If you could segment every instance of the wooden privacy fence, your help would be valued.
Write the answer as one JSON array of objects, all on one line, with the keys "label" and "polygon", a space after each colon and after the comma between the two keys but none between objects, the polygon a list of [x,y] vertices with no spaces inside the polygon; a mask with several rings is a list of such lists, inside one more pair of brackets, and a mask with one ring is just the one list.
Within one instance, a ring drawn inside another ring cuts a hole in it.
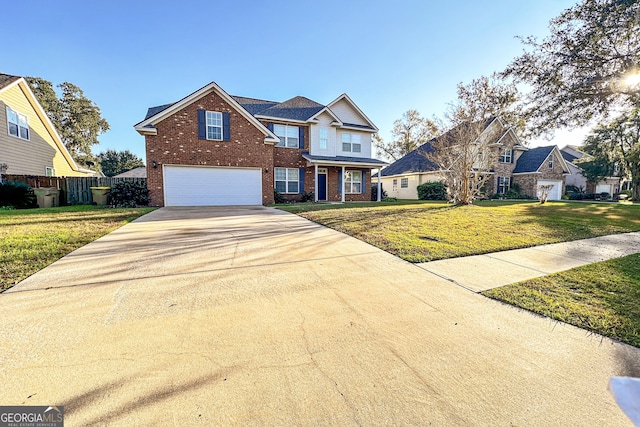
[{"label": "wooden privacy fence", "polygon": [[15,181],[25,183],[33,188],[54,187],[61,191],[60,200],[61,204],[69,205],[84,204],[91,204],[93,201],[90,187],[106,186],[111,187],[119,182],[127,181],[141,183],[146,185],[146,178],[121,178],[99,177],[48,177],[40,176],[10,175],[2,174],[2,181]]}]

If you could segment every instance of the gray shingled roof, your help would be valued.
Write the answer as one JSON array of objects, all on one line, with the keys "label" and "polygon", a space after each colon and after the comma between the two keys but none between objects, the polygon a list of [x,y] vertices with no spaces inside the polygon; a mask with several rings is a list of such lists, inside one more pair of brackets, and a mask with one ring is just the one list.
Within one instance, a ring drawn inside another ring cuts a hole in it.
[{"label": "gray shingled roof", "polygon": [[145,120],[172,106],[175,103],[169,103],[171,104],[167,104],[148,108],[147,114],[146,115],[144,119]]},{"label": "gray shingled roof", "polygon": [[22,77],[5,74],[0,73],[0,89],[1,89],[21,78]]},{"label": "gray shingled roof", "polygon": [[567,162],[572,163],[576,160],[580,158],[562,150],[560,150],[562,156]]},{"label": "gray shingled roof", "polygon": [[[278,102],[238,96],[231,97],[253,116],[258,115],[287,119],[305,121],[324,108],[325,106],[307,98],[301,96],[297,96],[286,101],[279,103]],[[173,103],[148,108],[144,121],[151,117],[172,106],[174,103]],[[363,127],[360,125],[352,125],[355,127]],[[363,128],[372,129],[368,126]]]},{"label": "gray shingled roof", "polygon": [[434,139],[422,145],[396,161],[382,170],[382,176],[389,176],[407,173],[426,172],[434,171],[438,169],[437,165],[427,159],[423,153],[428,153],[434,151],[430,143]]},{"label": "gray shingled roof", "polygon": [[276,104],[257,113],[259,115],[287,119],[305,121],[320,111],[325,108],[325,106],[302,96],[297,96],[281,103]]},{"label": "gray shingled roof", "polygon": [[144,167],[139,167],[122,173],[114,176],[114,178],[146,178],[147,176],[146,167],[142,166]]},{"label": "gray shingled roof", "polygon": [[531,149],[522,153],[522,154],[518,159],[513,173],[529,173],[536,172],[542,165],[549,155],[556,146],[544,146]]},{"label": "gray shingled roof", "polygon": [[303,152],[302,154],[307,160],[323,161],[340,162],[355,163],[376,164],[381,166],[387,163],[378,159],[357,157],[337,156],[333,157],[329,156],[323,156],[311,155],[307,152]]},{"label": "gray shingled roof", "polygon": [[346,126],[355,128],[371,130],[376,130],[370,126],[366,125],[357,124],[349,123],[343,123],[344,126]]},{"label": "gray shingled roof", "polygon": [[231,96],[237,102],[251,114],[254,115],[258,114],[268,108],[278,104],[278,102],[237,96]]}]

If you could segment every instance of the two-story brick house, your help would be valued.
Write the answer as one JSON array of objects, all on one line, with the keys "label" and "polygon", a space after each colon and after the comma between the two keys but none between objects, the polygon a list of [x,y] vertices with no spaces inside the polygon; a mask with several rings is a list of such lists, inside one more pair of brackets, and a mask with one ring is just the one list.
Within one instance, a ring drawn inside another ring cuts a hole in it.
[{"label": "two-story brick house", "polygon": [[274,203],[274,189],[289,200],[299,200],[303,193],[313,193],[316,201],[359,201],[370,200],[369,184],[372,169],[377,169],[387,163],[372,158],[371,137],[378,129],[345,93],[326,105],[298,96],[283,102],[270,101],[229,95],[214,81],[175,103],[149,108],[144,120],[135,125],[136,131],[145,136],[148,184],[152,205],[162,206],[251,205]]},{"label": "two-story brick house", "polygon": [[[490,139],[495,160],[490,171],[491,177],[485,184],[486,195],[497,194],[505,194],[514,184],[518,184],[523,193],[533,198],[538,197],[538,185],[553,185],[548,200],[559,200],[563,194],[565,182],[565,176],[570,174],[569,168],[556,145],[529,149],[521,143],[516,133],[498,118],[493,118],[486,123],[480,138]],[[382,170],[381,177],[383,187],[389,196],[404,199],[418,199],[417,186],[426,182],[441,181],[443,172],[423,154],[432,150],[430,141],[422,145]]]}]

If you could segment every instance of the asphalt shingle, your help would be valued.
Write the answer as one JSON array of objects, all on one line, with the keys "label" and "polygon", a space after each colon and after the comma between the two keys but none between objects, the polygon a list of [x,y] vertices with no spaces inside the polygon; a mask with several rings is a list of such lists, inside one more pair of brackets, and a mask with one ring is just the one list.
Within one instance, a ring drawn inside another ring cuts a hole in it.
[{"label": "asphalt shingle", "polygon": [[522,153],[518,159],[513,173],[531,173],[537,171],[556,146],[544,146],[531,149]]},{"label": "asphalt shingle", "polygon": [[438,166],[426,158],[425,153],[433,152],[433,149],[429,141],[396,161],[382,170],[382,176],[389,176],[415,172],[428,172],[438,170]]},{"label": "asphalt shingle", "polygon": [[0,73],[0,89],[1,89],[21,78],[22,77],[5,74]]}]

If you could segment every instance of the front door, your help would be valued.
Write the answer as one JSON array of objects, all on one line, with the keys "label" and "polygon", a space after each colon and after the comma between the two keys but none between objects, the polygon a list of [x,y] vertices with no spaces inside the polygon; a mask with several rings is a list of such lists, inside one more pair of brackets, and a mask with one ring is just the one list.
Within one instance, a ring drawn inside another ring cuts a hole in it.
[{"label": "front door", "polygon": [[325,169],[319,169],[318,172],[318,200],[321,201],[326,201],[327,199],[327,170]]}]

